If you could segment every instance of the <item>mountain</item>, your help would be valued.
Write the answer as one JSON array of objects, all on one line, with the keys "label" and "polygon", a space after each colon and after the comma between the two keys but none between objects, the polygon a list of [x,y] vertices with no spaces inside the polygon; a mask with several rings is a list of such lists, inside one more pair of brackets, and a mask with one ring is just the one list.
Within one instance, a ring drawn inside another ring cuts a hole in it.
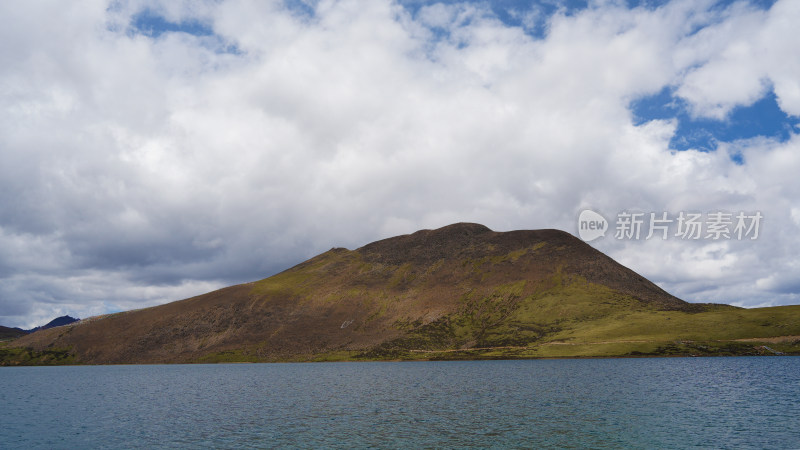
[{"label": "mountain", "polygon": [[265,280],[235,286],[160,306],[90,318],[62,327],[43,330],[14,341],[14,348],[27,350],[28,362],[35,363],[39,357],[82,363],[183,363],[187,362],[511,358],[578,356],[624,356],[685,354],[751,354],[800,351],[793,337],[800,336],[800,306],[747,310],[725,305],[686,303],[568,233],[557,230],[532,230],[495,232],[482,225],[461,223],[434,230],[427,230],[374,242],[353,251],[337,247]]},{"label": "mountain", "polygon": [[53,320],[42,326],[36,327],[30,330],[27,330],[28,334],[37,331],[70,324],[80,320],[67,315],[64,316],[61,316]]},{"label": "mountain", "polygon": [[18,337],[23,336],[29,332],[18,328],[11,328],[3,326],[0,326],[0,340],[13,339]]},{"label": "mountain", "polygon": [[0,326],[0,339],[16,338],[36,331],[70,324],[79,321],[79,319],[66,315],[52,320],[45,325],[26,330],[19,328],[12,328]]}]

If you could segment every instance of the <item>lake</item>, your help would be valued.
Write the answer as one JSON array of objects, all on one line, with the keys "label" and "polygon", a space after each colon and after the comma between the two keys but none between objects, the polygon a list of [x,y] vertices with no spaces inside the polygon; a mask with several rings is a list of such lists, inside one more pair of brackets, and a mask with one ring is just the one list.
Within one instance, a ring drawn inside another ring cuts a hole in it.
[{"label": "lake", "polygon": [[0,448],[82,448],[179,447],[240,448],[295,447],[388,448],[409,447],[746,448],[800,448],[800,357],[740,357],[736,358],[686,358],[415,362],[24,367],[0,368]]}]

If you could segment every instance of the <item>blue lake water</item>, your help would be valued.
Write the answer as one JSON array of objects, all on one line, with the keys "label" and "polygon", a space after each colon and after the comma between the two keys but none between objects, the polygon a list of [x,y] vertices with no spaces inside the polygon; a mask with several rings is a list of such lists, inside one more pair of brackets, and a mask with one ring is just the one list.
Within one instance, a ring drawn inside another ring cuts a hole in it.
[{"label": "blue lake water", "polygon": [[747,448],[800,448],[800,357],[743,357],[735,358],[690,358],[364,363],[257,364],[39,367],[0,368],[0,448],[132,448],[174,447],[245,448],[286,447],[396,448],[401,447]]}]

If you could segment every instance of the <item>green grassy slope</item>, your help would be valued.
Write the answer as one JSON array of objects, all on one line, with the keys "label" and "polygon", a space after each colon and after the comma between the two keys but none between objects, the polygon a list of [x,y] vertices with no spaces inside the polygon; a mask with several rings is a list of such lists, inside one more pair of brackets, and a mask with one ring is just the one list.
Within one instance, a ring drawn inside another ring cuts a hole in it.
[{"label": "green grassy slope", "polygon": [[[420,359],[530,358],[701,355],[745,355],[800,354],[800,306],[745,309],[721,305],[705,305],[701,311],[660,310],[631,297],[623,296],[610,289],[573,277],[549,289],[523,298],[509,312],[499,308],[485,308],[485,304],[502,303],[502,295],[491,295],[478,300],[468,299],[459,313],[426,325],[415,324],[407,337],[388,342],[369,352],[351,356],[371,358]],[[509,285],[502,288],[508,292],[520,286]]]}]

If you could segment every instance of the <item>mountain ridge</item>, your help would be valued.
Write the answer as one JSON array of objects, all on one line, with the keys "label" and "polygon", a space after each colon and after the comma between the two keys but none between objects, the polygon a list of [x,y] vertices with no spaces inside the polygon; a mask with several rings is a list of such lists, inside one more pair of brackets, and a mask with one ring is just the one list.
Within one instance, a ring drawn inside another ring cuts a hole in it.
[{"label": "mountain ridge", "polygon": [[2,326],[0,326],[0,340],[11,339],[17,338],[23,336],[28,333],[26,331],[18,328],[14,328]]}]

